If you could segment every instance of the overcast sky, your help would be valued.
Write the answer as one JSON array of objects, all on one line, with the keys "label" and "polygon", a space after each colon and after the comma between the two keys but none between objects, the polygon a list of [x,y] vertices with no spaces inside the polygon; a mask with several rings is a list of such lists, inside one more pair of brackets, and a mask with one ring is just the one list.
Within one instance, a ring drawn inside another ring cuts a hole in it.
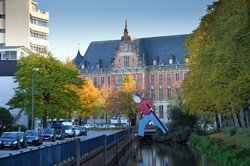
[{"label": "overcast sky", "polygon": [[128,20],[128,32],[132,38],[138,38],[162,36],[185,34],[189,34],[199,26],[200,20],[206,13],[207,6],[212,4],[213,0],[32,0],[39,3],[38,8],[43,11],[48,11],[50,16],[49,23],[50,32],[49,37],[49,49],[56,58],[60,60],[65,60],[66,56],[72,59],[77,55],[78,47],[83,56],[92,40],[93,41],[116,40],[122,37],[124,28],[125,20]]}]

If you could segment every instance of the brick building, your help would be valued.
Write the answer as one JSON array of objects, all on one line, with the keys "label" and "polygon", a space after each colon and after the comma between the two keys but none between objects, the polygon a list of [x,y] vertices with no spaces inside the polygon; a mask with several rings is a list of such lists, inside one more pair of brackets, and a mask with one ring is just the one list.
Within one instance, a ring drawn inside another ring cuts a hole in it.
[{"label": "brick building", "polygon": [[142,38],[133,40],[129,35],[126,21],[125,23],[124,33],[120,40],[98,41],[92,42],[89,46],[84,56],[83,57],[79,51],[73,61],[79,68],[83,76],[92,78],[96,87],[100,87],[104,85],[108,86],[111,92],[116,92],[122,84],[122,79],[125,74],[132,73],[136,84],[136,89],[140,91],[144,97],[153,99],[155,112],[162,121],[167,122],[168,120],[168,114],[167,114],[170,98],[180,91],[180,85],[184,79],[189,69],[185,65],[185,54],[187,54],[187,50],[183,46],[187,35],[164,36],[160,37]]}]

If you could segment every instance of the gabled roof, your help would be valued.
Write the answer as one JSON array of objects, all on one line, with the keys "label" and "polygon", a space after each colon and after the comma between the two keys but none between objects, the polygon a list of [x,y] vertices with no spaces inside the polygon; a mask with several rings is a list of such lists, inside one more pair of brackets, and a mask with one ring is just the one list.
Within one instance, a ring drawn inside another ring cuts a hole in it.
[{"label": "gabled roof", "polygon": [[17,66],[17,61],[15,60],[0,60],[0,76],[14,76],[15,72],[19,69]]},{"label": "gabled roof", "polygon": [[[153,65],[153,60],[158,60],[158,63],[164,65],[168,64],[168,60],[171,58],[174,58],[174,63],[183,64],[184,60],[184,56],[189,52],[184,47],[185,37],[186,39],[187,35],[177,35],[173,36],[167,36],[155,37],[143,38],[132,40],[139,49],[139,55],[144,57],[144,61],[146,66]],[[95,68],[97,63],[102,59],[103,67],[105,68],[109,67],[111,63],[111,59],[116,55],[116,49],[119,45],[120,40],[111,40],[107,41],[95,41],[90,44],[85,54],[81,59],[78,54],[73,61],[80,68],[79,64],[86,64],[88,67]]]}]

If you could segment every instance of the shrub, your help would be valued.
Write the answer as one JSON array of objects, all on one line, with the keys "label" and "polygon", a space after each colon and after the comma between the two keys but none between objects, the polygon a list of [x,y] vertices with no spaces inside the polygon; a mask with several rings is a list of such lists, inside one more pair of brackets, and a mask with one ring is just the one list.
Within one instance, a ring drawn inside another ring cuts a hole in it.
[{"label": "shrub", "polygon": [[12,127],[12,131],[19,131],[19,127],[21,132],[22,130],[23,132],[27,130],[27,127],[23,125],[15,125]]},{"label": "shrub", "polygon": [[234,136],[236,134],[237,130],[236,128],[231,128],[229,131],[229,135],[232,136]]}]

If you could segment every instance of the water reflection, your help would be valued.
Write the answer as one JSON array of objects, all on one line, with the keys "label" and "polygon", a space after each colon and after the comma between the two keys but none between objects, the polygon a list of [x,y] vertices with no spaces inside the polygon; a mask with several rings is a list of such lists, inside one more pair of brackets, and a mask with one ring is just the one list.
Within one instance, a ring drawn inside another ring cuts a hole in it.
[{"label": "water reflection", "polygon": [[134,146],[135,155],[136,157],[136,161],[132,161],[127,165],[132,166],[136,166],[134,165],[141,166],[217,166],[216,162],[212,160],[207,158],[206,156],[196,152],[195,151],[191,151],[188,146],[172,146],[164,144],[143,145],[139,145],[137,142]]}]

